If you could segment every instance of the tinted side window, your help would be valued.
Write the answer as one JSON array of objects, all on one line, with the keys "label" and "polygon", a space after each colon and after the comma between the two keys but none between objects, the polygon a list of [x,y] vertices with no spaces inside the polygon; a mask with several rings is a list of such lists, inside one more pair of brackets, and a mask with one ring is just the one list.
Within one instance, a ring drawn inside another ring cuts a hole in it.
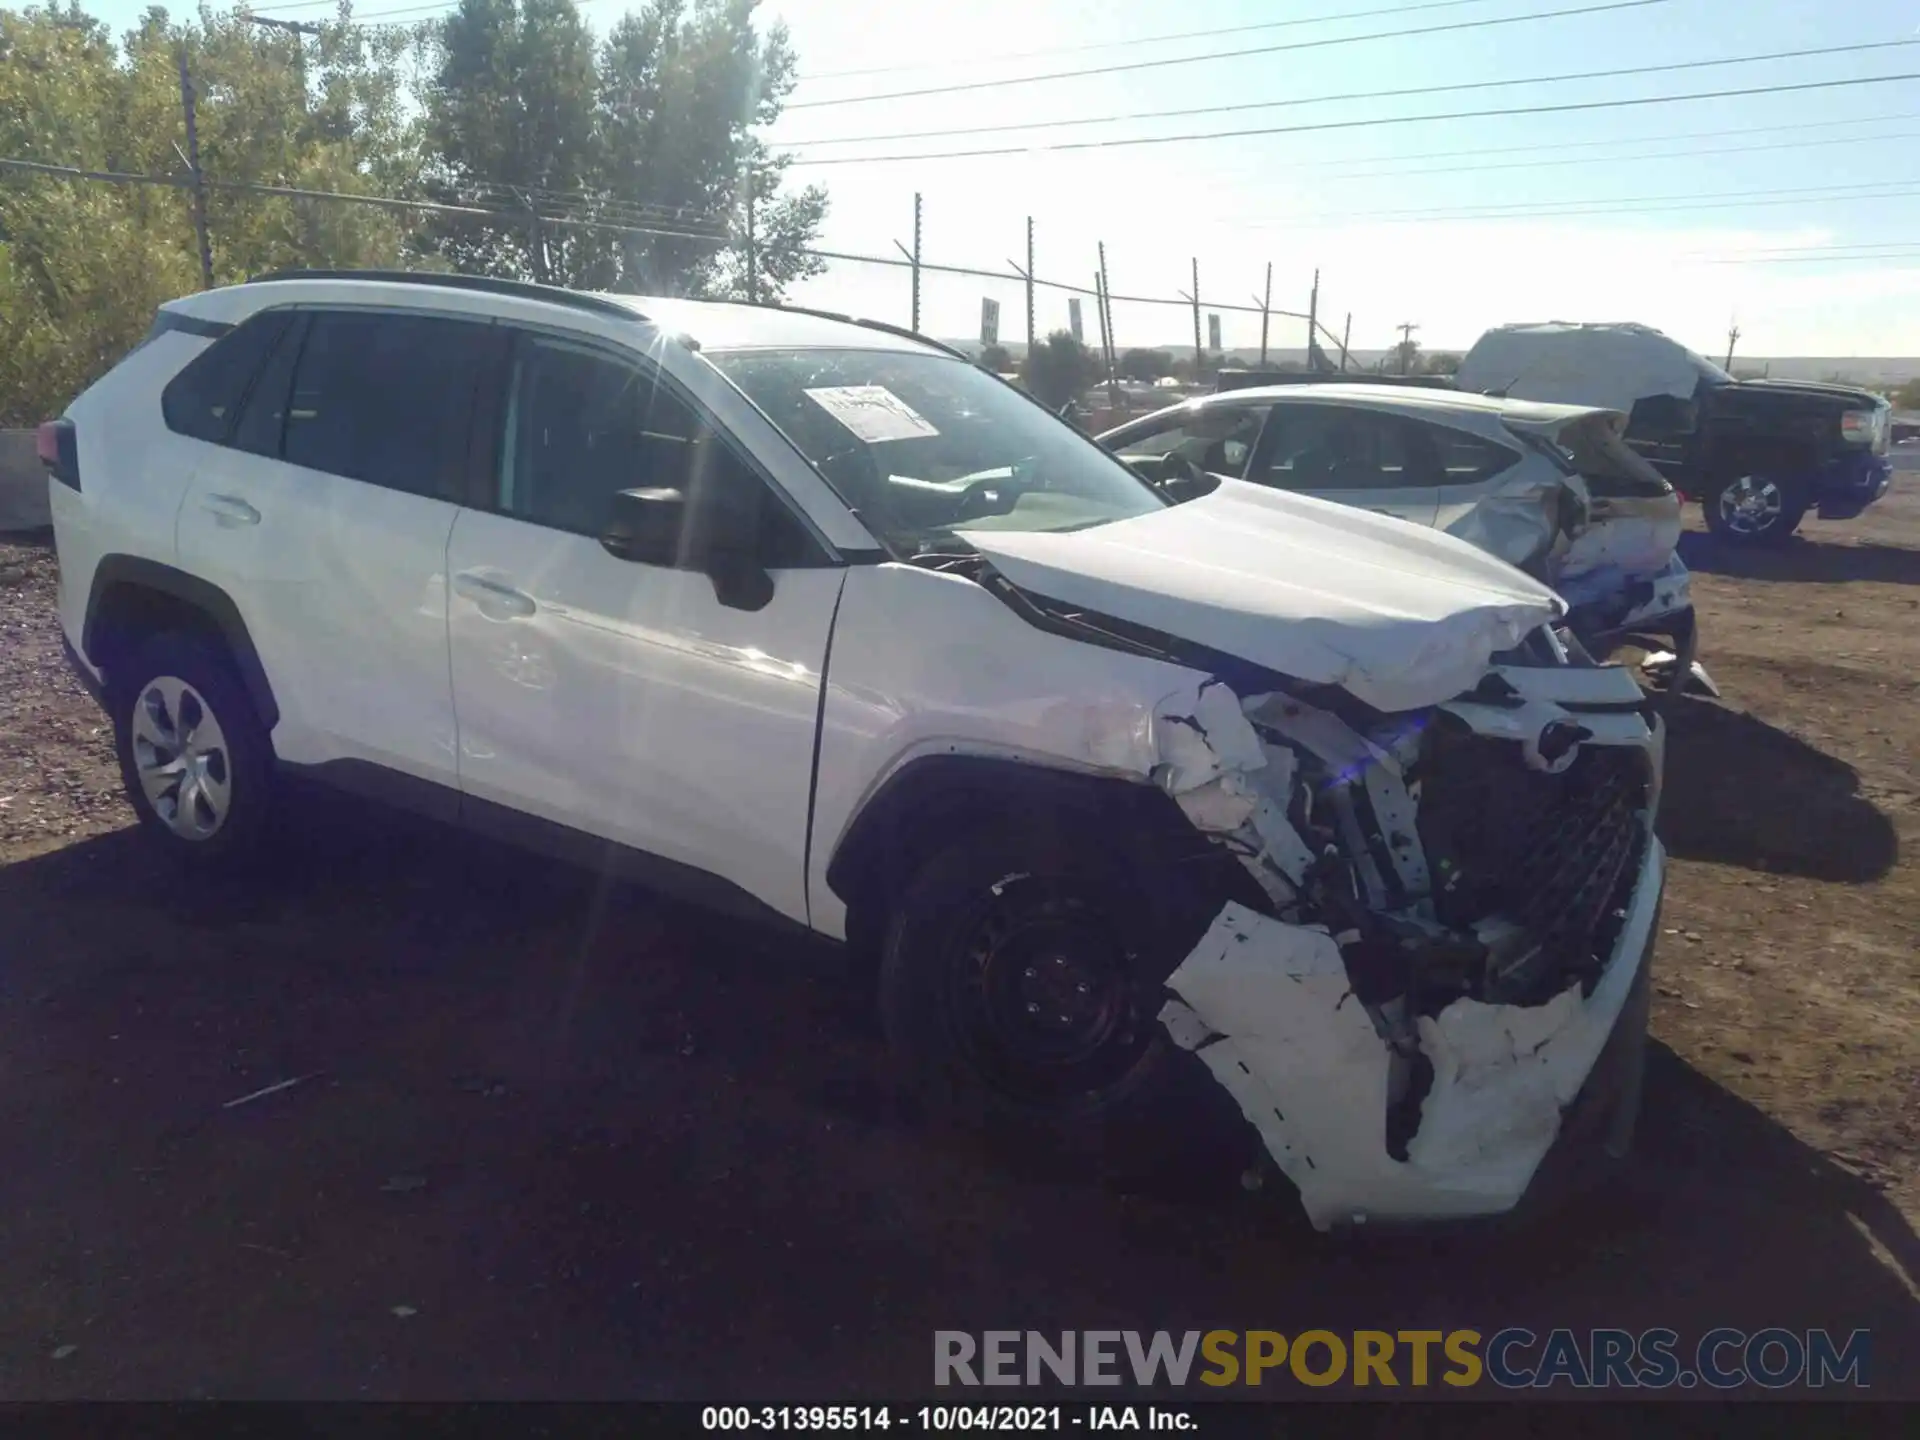
[{"label": "tinted side window", "polygon": [[162,392],[162,413],[169,428],[184,436],[224,444],[250,385],[289,322],[290,312],[278,311],[255,315],[200,353],[169,382]]},{"label": "tinted side window", "polygon": [[1252,479],[1281,488],[1312,491],[1392,489],[1436,484],[1410,424],[1396,417],[1350,407],[1276,404],[1270,418],[1264,465]]},{"label": "tinted side window", "polygon": [[292,392],[285,417],[282,453],[287,462],[418,495],[457,499],[478,372],[487,350],[487,326],[432,316],[366,312],[320,312],[312,315],[294,374]]},{"label": "tinted side window", "polygon": [[1472,434],[1440,426],[1428,426],[1425,431],[1437,450],[1441,474],[1440,483],[1444,485],[1468,485],[1490,480],[1512,466],[1521,458],[1519,452]]},{"label": "tinted side window", "polygon": [[689,525],[699,527],[688,553],[723,528],[737,544],[742,536],[769,569],[811,564],[821,553],[809,534],[754,470],[681,399],[647,370],[603,353],[557,341],[523,335],[516,344],[496,500],[501,511],[537,524],[596,537],[608,522],[611,497],[619,491],[641,488],[676,488],[686,495]]}]

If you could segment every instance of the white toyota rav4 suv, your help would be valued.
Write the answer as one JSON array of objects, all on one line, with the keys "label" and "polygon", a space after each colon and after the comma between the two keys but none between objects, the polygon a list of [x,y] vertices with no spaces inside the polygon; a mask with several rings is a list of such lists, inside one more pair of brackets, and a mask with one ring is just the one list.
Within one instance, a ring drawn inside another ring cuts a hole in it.
[{"label": "white toyota rav4 suv", "polygon": [[792,309],[596,295],[453,276],[302,273],[172,301],[143,344],[42,431],[61,568],[60,616],[75,665],[111,713],[128,791],[147,832],[192,864],[251,855],[290,776],[329,781],[848,943],[878,957],[882,1018],[905,1072],[937,1109],[1101,1166],[1146,1157],[1184,1091],[1245,1118],[1244,1145],[1290,1178],[1315,1225],[1495,1214],[1515,1206],[1560,1134],[1591,1114],[1617,1154],[1635,1115],[1663,856],[1654,834],[1662,733],[1631,675],[1569,649],[1552,592],[1462,541],[1393,519],[1235,481],[1176,506],[1070,426],[953,351],[883,325]]}]

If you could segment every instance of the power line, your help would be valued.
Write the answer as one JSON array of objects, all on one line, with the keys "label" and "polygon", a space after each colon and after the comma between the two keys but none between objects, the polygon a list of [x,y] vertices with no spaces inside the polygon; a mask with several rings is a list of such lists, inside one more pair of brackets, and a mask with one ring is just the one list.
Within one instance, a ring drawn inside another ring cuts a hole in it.
[{"label": "power line", "polygon": [[1576,164],[1634,163],[1653,160],[1680,159],[1874,143],[1895,140],[1920,138],[1920,131],[1902,131],[1882,135],[1848,136],[1814,140],[1773,142],[1761,145],[1720,147],[1700,149],[1589,157],[1573,161],[1560,157],[1479,165],[1424,167],[1393,170],[1345,171],[1329,176],[1325,180],[1349,181],[1554,167]]},{"label": "power line", "polygon": [[959,82],[947,85],[823,100],[795,102],[785,106],[789,110],[864,103],[970,91],[1208,62],[1216,60],[1324,48],[1381,40],[1457,32],[1668,4],[1672,0],[1607,0],[1601,3],[1566,9],[1340,37],[1334,37],[1180,57],[1159,58],[1084,69],[990,80]]},{"label": "power line", "polygon": [[[1760,199],[1855,199],[1884,198],[1884,194],[1851,194],[1862,191],[1887,192],[1893,186],[1896,194],[1910,193],[1917,180],[1883,179],[1878,181],[1816,187],[1770,188],[1686,194],[1618,197],[1594,196],[1577,200],[1466,206],[1443,209],[1424,207],[1342,213],[1307,214],[1299,217],[1303,221],[1399,220],[1534,218],[1566,214],[1614,213],[1639,205],[1693,204],[1697,202]],[[1295,228],[1262,226],[1245,228]]]},{"label": "power line", "polygon": [[[891,142],[1002,133],[1296,107],[1305,105],[1408,97],[1620,77],[1648,75],[1845,54],[1920,44],[1920,37],[1705,60],[1437,85],[1111,115],[891,133],[886,138]],[[784,141],[782,147],[800,149],[873,142],[872,134]]]},{"label": "power line", "polygon": [[[803,71],[796,78],[803,81],[948,68],[962,64],[986,64],[1189,40],[1329,23],[1388,15],[1402,15],[1488,3],[1488,0],[1430,0],[1426,3],[1335,13],[1211,29],[1020,52],[1004,52],[962,60],[913,65],[895,65],[821,72]],[[337,3],[337,0],[308,0],[313,4]]]},{"label": "power line", "polygon": [[[1656,136],[1613,137],[1604,139],[1502,147],[1503,153],[1516,154],[1544,151],[1557,155],[1564,151],[1592,149],[1632,143],[1678,141],[1838,128],[1856,125],[1909,122],[1920,118],[1914,112],[1772,126],[1745,126],[1723,129],[1667,133]],[[1479,157],[1488,153],[1485,145],[1468,148],[1428,152],[1401,152],[1370,156],[1289,160],[1290,168],[1339,168],[1382,161],[1401,161]],[[1837,143],[1874,137],[1841,137]]]},{"label": "power line", "polygon": [[1444,121],[1605,110],[1697,101],[1804,92],[1920,79],[1920,71],[1889,75],[1729,89],[1676,95],[1627,98],[1408,116],[1374,117],[1276,127],[1263,127],[1172,135],[1059,142],[1042,145],[987,147],[965,150],[821,158],[793,157],[790,163],[796,167],[956,159],[1067,152],[1416,124]]},{"label": "power line", "polygon": [[1309,215],[1298,224],[1249,224],[1220,221],[1221,228],[1257,233],[1313,229],[1362,221],[1390,224],[1428,224],[1485,221],[1513,221],[1637,215],[1695,210],[1703,199],[1711,198],[1716,207],[1731,209],[1762,208],[1783,205],[1802,205],[1812,197],[1826,204],[1906,198],[1920,194],[1913,182],[1887,182],[1880,188],[1853,194],[1836,194],[1821,190],[1746,192],[1757,198],[1706,197],[1700,196],[1648,197],[1647,202],[1568,202],[1568,208],[1520,208],[1496,210],[1438,210]]},{"label": "power line", "polygon": [[[636,234],[725,245],[730,237],[653,226],[618,223],[575,216],[490,208],[354,193],[205,178],[201,182],[210,190],[284,198],[337,201],[409,212],[494,219],[521,225],[536,218],[541,224],[614,233]],[[62,179],[187,188],[196,183],[192,177],[93,170],[19,159],[0,158],[0,168]]]},{"label": "power line", "polygon": [[1844,263],[1878,263],[1890,260],[1920,258],[1920,249],[1890,249],[1880,254],[1813,255],[1778,257],[1728,257],[1705,259],[1701,263],[1715,265],[1829,264]]}]

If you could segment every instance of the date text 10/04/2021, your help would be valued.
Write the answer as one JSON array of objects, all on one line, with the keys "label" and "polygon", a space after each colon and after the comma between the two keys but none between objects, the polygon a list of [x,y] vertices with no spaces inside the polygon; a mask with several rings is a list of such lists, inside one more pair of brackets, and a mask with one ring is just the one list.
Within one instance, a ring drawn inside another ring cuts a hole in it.
[{"label": "date text 10/04/2021", "polygon": [[862,1405],[824,1406],[707,1406],[700,1412],[703,1431],[887,1431],[897,1428],[924,1432],[975,1431],[1144,1430],[1178,1432],[1197,1429],[1196,1421],[1188,1410],[1152,1405],[980,1405],[898,1407]]}]

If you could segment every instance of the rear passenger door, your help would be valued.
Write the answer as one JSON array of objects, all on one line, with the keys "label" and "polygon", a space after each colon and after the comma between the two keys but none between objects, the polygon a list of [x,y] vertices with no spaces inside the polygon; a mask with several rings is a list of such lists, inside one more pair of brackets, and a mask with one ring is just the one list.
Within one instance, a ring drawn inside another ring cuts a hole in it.
[{"label": "rear passenger door", "polygon": [[[501,335],[490,325],[414,312],[296,308],[222,444],[208,447],[181,507],[176,540],[183,565],[226,589],[246,622],[281,709],[274,744],[281,759],[297,764],[368,763],[446,787],[441,804],[457,811],[457,744],[448,663],[446,550],[464,481],[476,384]],[[356,770],[335,768],[335,778],[353,783]]]},{"label": "rear passenger door", "polygon": [[1274,405],[1247,477],[1251,481],[1432,526],[1438,501],[1438,463],[1419,425],[1394,415],[1351,406],[1282,402]]},{"label": "rear passenger door", "polygon": [[1507,474],[1524,458],[1522,450],[1448,426],[1422,426],[1437,454],[1441,478],[1435,520],[1436,527],[1446,529],[1470,513],[1511,477]]}]

